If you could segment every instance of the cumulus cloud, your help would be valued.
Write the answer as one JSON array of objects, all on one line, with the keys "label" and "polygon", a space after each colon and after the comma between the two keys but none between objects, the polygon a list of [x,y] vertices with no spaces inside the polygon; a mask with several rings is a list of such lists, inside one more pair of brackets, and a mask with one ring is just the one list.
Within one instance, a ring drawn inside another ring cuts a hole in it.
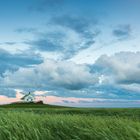
[{"label": "cumulus cloud", "polygon": [[12,73],[10,72],[6,72],[4,75],[4,82],[5,84],[10,86],[29,87],[45,87],[49,86],[58,87],[64,88],[72,90],[77,90],[85,87],[95,83],[98,79],[96,79],[96,77],[90,73],[90,69],[85,65],[80,65],[67,61],[63,61],[57,62],[52,60],[48,60],[43,63],[39,65],[34,68],[21,68],[17,71]]},{"label": "cumulus cloud", "polygon": [[104,81],[107,82],[111,83],[126,84],[132,84],[137,83],[135,84],[140,84],[140,52],[132,53],[134,52],[122,52],[118,53],[114,54],[116,55],[110,56],[104,55],[99,58],[95,63],[94,66],[94,70],[104,75],[105,76]]},{"label": "cumulus cloud", "polygon": [[115,54],[111,56],[104,55],[97,59],[95,63],[91,65],[87,65],[85,64],[81,65],[68,61],[59,61],[47,60],[43,63],[31,68],[21,68],[14,72],[5,72],[4,76],[1,80],[2,86],[6,85],[7,86],[13,88],[19,87],[25,89],[29,88],[33,91],[41,89],[41,95],[45,91],[52,91],[47,93],[47,95],[63,96],[67,97],[71,97],[96,98],[115,99],[119,99],[136,100],[139,96],[140,91],[138,87],[140,86],[139,76],[140,74],[140,52],[133,53],[131,52],[121,52]]}]

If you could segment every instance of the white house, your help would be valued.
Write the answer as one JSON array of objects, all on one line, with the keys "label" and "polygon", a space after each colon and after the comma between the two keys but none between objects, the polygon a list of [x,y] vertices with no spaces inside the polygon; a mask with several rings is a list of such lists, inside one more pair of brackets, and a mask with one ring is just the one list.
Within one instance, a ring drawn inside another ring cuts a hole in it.
[{"label": "white house", "polygon": [[34,100],[35,99],[33,95],[29,92],[29,93],[22,97],[21,100],[23,100],[25,102],[33,102]]}]

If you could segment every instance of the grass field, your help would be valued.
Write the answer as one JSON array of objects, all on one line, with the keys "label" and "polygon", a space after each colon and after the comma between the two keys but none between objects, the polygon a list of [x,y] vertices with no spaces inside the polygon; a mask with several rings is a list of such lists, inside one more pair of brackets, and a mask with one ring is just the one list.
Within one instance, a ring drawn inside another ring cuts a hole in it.
[{"label": "grass field", "polygon": [[0,106],[0,140],[140,140],[140,109],[136,108],[126,109],[101,109],[79,108],[70,108],[54,106],[44,105],[20,104],[21,105],[13,104],[14,105]]}]

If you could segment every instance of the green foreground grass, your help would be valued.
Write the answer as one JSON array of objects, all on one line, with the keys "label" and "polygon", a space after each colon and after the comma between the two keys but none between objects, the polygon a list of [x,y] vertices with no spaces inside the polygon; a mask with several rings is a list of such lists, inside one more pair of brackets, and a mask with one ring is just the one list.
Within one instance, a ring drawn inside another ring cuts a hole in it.
[{"label": "green foreground grass", "polygon": [[92,109],[84,108],[86,109],[74,108],[68,108],[58,107],[46,106],[46,108],[37,107],[37,108],[33,107],[19,108],[10,107],[0,109],[0,140],[140,140],[140,109]]}]

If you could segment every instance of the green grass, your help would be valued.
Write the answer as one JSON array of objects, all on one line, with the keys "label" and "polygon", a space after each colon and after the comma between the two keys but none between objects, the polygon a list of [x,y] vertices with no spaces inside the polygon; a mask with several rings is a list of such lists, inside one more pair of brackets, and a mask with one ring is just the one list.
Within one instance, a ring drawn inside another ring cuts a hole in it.
[{"label": "green grass", "polygon": [[50,106],[46,105],[45,107],[32,107],[26,105],[21,107],[17,106],[13,107],[14,106],[1,107],[0,112],[0,140],[140,140],[140,109],[106,109],[74,108],[68,108],[64,107]]}]

